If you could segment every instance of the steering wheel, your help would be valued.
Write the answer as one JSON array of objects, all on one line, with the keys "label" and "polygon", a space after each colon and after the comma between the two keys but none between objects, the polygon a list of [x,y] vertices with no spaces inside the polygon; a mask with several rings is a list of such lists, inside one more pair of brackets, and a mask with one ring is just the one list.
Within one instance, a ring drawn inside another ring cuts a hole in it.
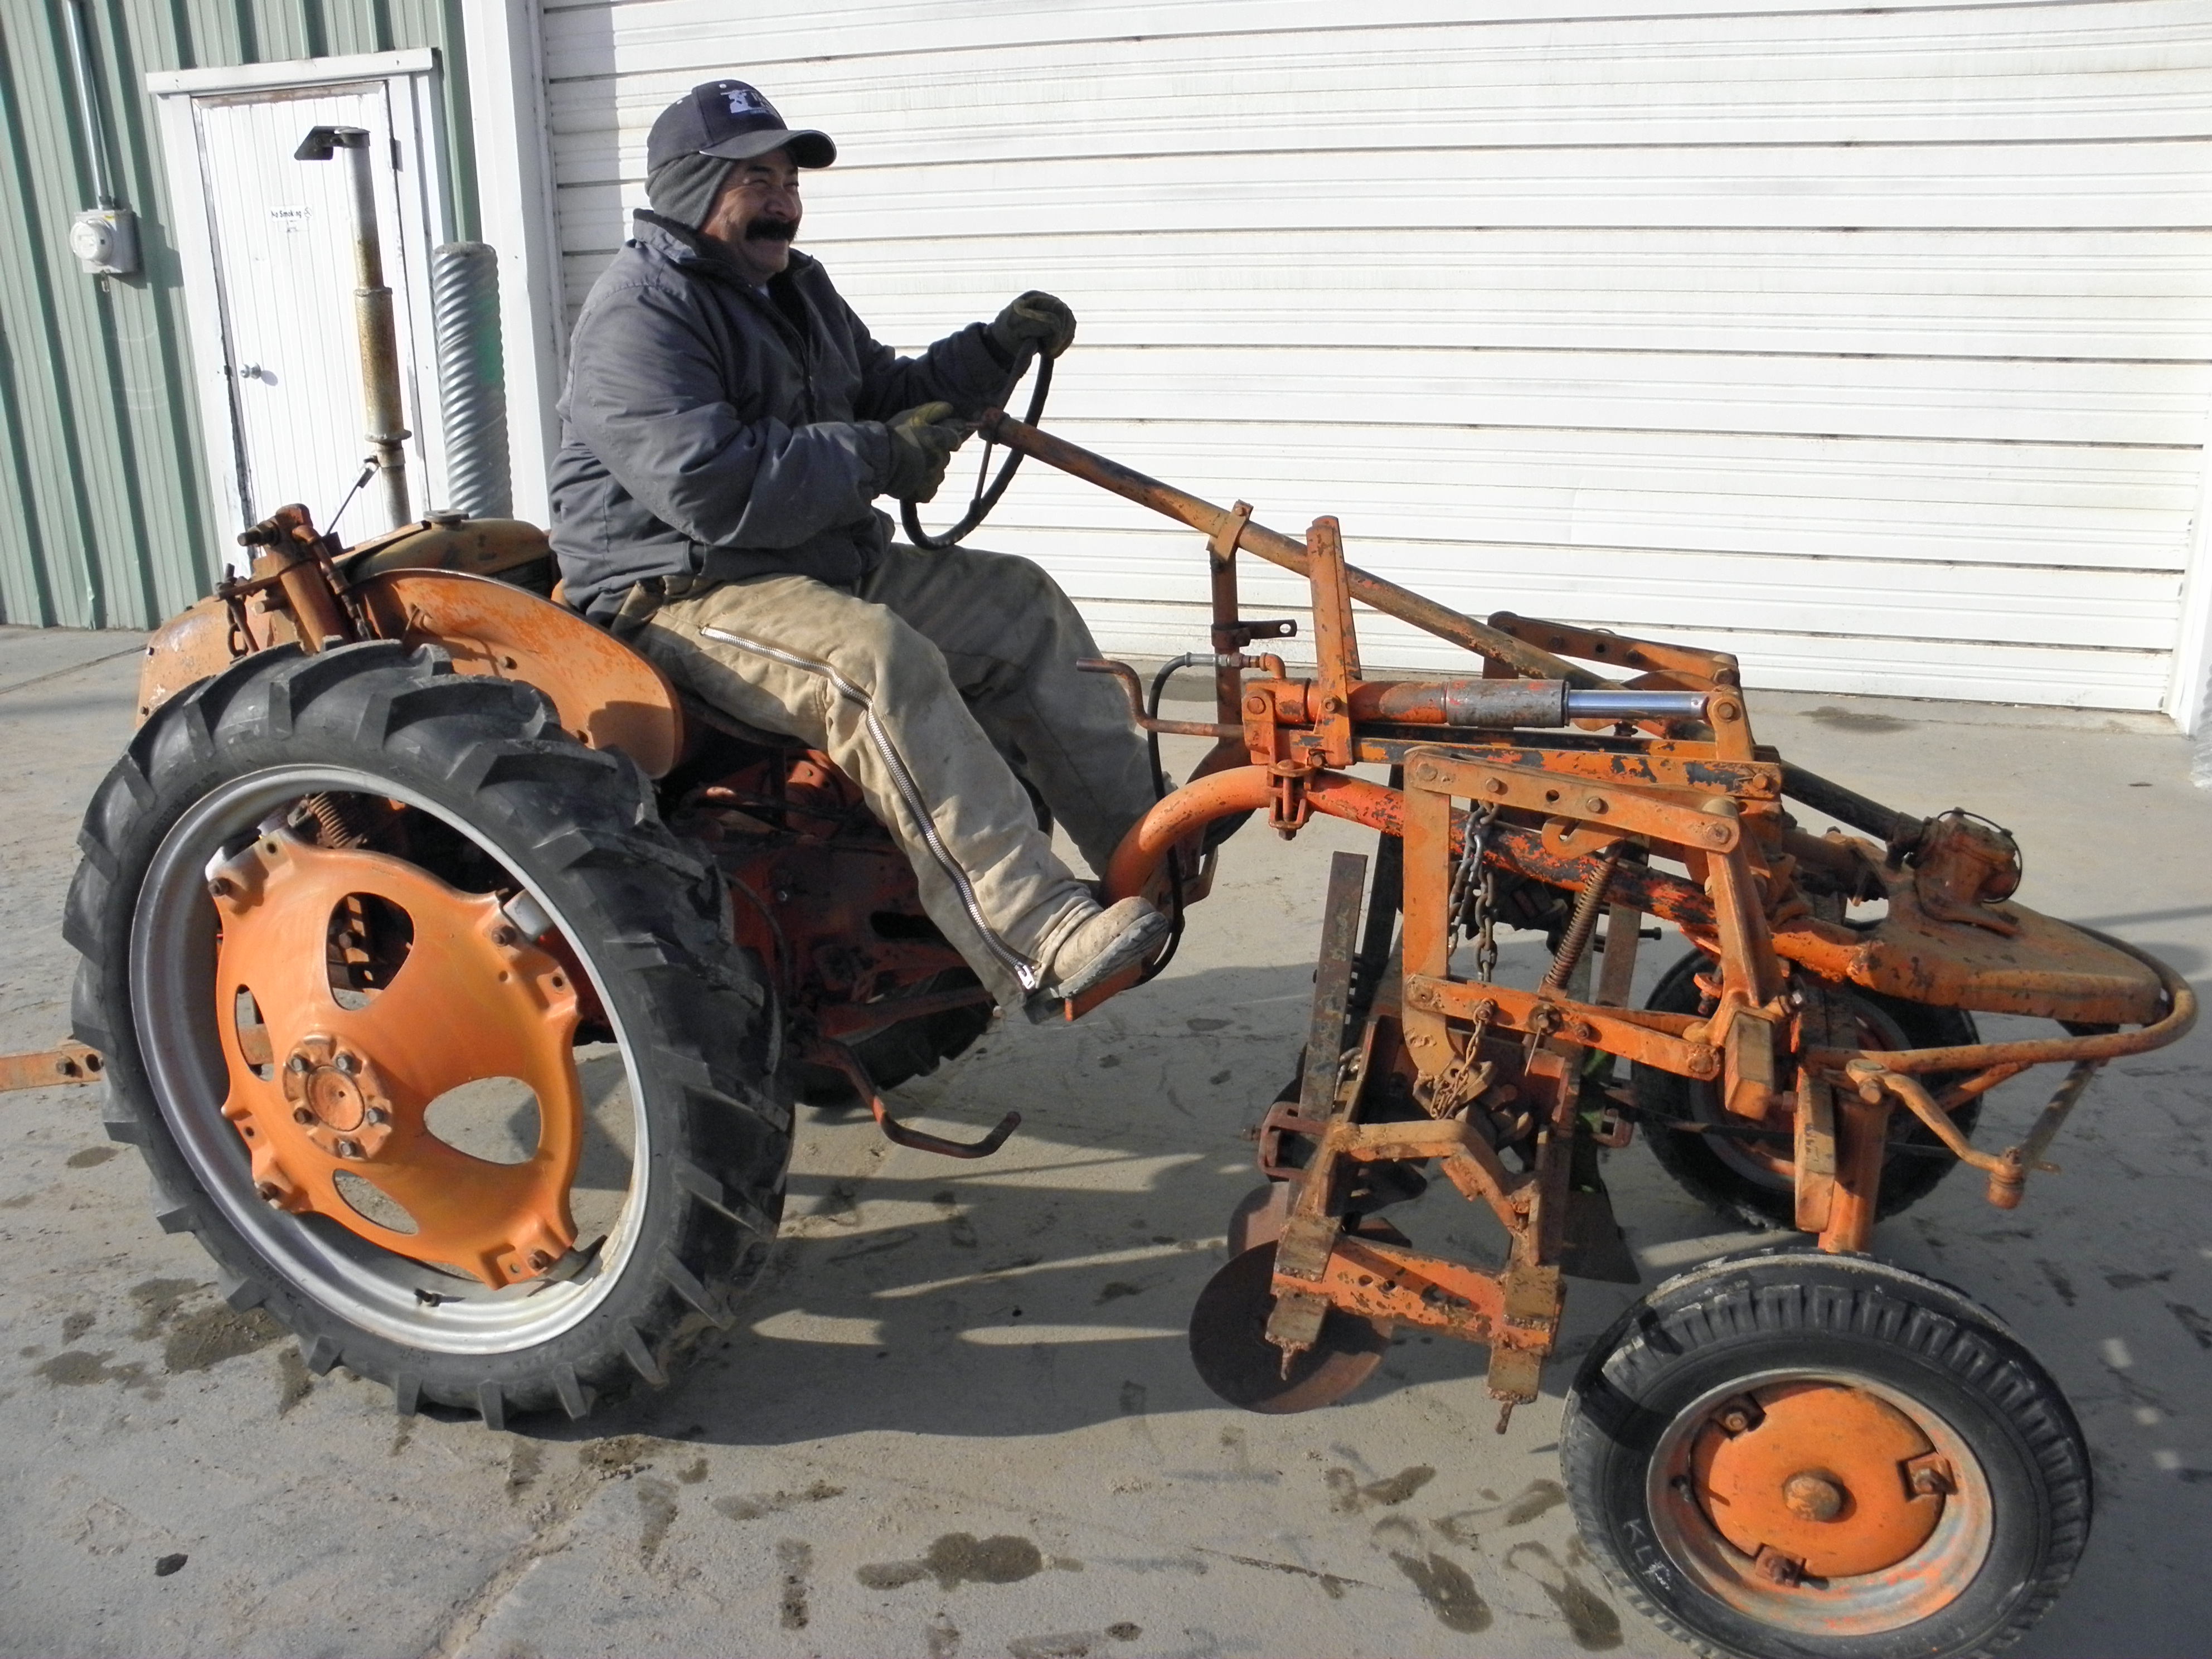
[{"label": "steering wheel", "polygon": [[[994,442],[987,439],[981,452],[975,490],[965,511],[951,529],[935,536],[922,529],[914,501],[901,501],[901,520],[910,544],[930,551],[951,549],[978,527],[1006,492],[1024,457],[1021,451],[1010,449],[994,477],[989,470]],[[1017,363],[1006,389],[1010,397],[1034,361],[1036,379],[1024,422],[1036,425],[1044,408],[1052,382],[1052,360],[1032,352],[1030,358]]]}]

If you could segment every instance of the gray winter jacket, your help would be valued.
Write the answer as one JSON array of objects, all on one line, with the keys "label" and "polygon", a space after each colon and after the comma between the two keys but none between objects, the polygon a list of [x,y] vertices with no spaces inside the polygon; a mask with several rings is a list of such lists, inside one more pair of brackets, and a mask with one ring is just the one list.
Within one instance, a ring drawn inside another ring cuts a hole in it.
[{"label": "gray winter jacket", "polygon": [[884,557],[891,522],[871,506],[890,471],[887,417],[939,398],[972,414],[1000,394],[1008,371],[982,324],[972,325],[908,360],[873,339],[815,260],[795,250],[763,299],[693,233],[648,212],[636,213],[635,234],[592,288],[574,332],[561,449],[551,474],[552,538],[570,605],[605,617],[635,583],[647,577],[699,573],[725,580],[796,572],[839,586],[856,582]]}]

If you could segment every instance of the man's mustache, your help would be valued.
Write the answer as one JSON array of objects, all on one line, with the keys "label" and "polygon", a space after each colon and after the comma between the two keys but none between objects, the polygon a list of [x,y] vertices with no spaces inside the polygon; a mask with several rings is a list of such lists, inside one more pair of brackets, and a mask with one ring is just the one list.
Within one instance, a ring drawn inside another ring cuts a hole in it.
[{"label": "man's mustache", "polygon": [[763,240],[789,242],[794,239],[798,227],[796,222],[761,216],[747,222],[744,231],[744,240]]}]

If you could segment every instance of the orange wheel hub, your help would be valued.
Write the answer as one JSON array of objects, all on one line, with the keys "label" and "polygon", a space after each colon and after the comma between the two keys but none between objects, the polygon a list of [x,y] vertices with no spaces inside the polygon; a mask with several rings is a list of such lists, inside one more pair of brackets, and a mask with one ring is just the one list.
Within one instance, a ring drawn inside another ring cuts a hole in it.
[{"label": "orange wheel hub", "polygon": [[[568,1194],[578,1165],[583,1113],[572,1049],[577,993],[564,965],[520,936],[495,895],[463,893],[407,862],[368,850],[323,848],[278,830],[210,871],[210,886],[220,918],[216,1017],[231,1085],[224,1111],[246,1143],[259,1195],[283,1210],[321,1215],[398,1255],[467,1271],[495,1288],[543,1273],[575,1244]],[[538,1099],[538,1146],[522,1163],[495,1163],[464,1152],[430,1132],[426,1111],[440,1096],[465,1083],[511,1077],[529,1086]],[[340,1002],[332,982],[349,953],[334,940],[334,916],[359,916],[365,895],[402,912],[413,930],[403,959],[386,983]],[[345,1200],[337,1181],[342,1173],[359,1176],[413,1218],[413,1233],[380,1224]],[[241,991],[250,996],[264,1027],[247,1038],[236,1013]]]},{"label": "orange wheel hub", "polygon": [[1701,1508],[1719,1534],[1778,1583],[1847,1577],[1881,1571],[1913,1556],[1933,1535],[1953,1486],[1950,1473],[1926,1436],[1904,1413],[1867,1391],[1839,1382],[1802,1382],[1778,1385],[1723,1401],[1709,1413],[1692,1447],[1692,1471]]}]

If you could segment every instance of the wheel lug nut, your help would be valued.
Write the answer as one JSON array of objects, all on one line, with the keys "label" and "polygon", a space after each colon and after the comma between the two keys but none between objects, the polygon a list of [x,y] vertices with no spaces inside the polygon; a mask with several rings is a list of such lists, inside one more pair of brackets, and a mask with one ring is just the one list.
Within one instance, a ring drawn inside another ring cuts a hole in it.
[{"label": "wheel lug nut", "polygon": [[340,1052],[336,1056],[333,1062],[336,1067],[340,1073],[350,1075],[359,1072],[360,1061],[357,1057],[349,1052]]},{"label": "wheel lug nut", "polygon": [[357,1141],[349,1139],[337,1141],[336,1150],[342,1158],[358,1160],[363,1157],[362,1149]]},{"label": "wheel lug nut", "polygon": [[1956,1488],[1944,1468],[1930,1465],[1913,1469],[1911,1479],[1911,1488],[1917,1496],[1943,1496],[1951,1494]]},{"label": "wheel lug nut", "polygon": [[255,1188],[257,1195],[264,1200],[272,1205],[280,1204],[283,1195],[280,1188],[271,1182],[264,1181],[257,1183]]},{"label": "wheel lug nut", "polygon": [[313,1113],[305,1106],[295,1108],[292,1115],[295,1121],[303,1126],[311,1124],[315,1121]]},{"label": "wheel lug nut", "polygon": [[303,1054],[295,1053],[288,1059],[285,1069],[295,1074],[304,1074],[309,1068],[309,1063]]},{"label": "wheel lug nut", "polygon": [[1762,1547],[1753,1563],[1754,1571],[1761,1577],[1778,1585],[1793,1587],[1802,1580],[1804,1570],[1804,1563],[1770,1547]]},{"label": "wheel lug nut", "polygon": [[371,1107],[365,1109],[364,1121],[370,1125],[382,1125],[390,1121],[388,1113],[379,1108]]}]

